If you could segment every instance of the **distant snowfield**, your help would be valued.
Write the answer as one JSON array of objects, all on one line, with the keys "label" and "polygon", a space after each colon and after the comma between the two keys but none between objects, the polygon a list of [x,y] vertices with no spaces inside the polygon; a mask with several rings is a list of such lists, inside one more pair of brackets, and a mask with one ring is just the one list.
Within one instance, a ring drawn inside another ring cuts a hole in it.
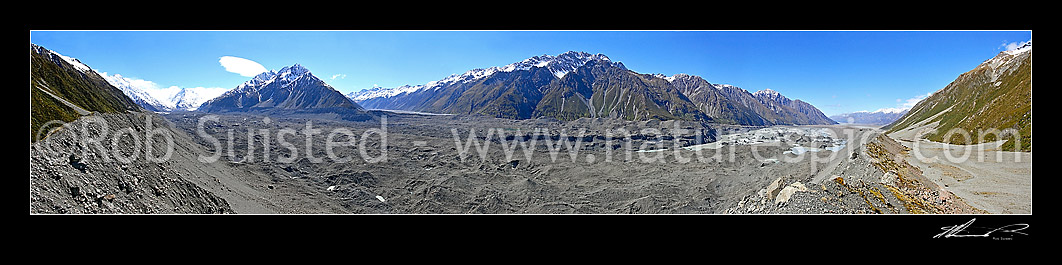
[{"label": "distant snowfield", "polygon": [[186,110],[190,111],[195,110],[203,103],[224,93],[231,89],[216,87],[183,87],[174,86],[164,87],[156,83],[151,81],[127,77],[117,73],[112,75],[105,72],[101,72],[97,71],[97,73],[114,86],[120,89],[125,94],[134,100],[141,99],[157,108],[167,110]]}]

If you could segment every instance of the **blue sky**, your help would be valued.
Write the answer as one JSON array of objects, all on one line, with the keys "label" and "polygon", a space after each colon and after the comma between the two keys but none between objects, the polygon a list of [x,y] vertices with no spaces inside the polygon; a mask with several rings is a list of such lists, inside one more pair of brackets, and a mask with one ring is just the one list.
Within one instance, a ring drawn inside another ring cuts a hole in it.
[{"label": "blue sky", "polygon": [[735,85],[751,92],[769,88],[789,97],[811,103],[828,115],[865,110],[899,107],[911,100],[943,88],[958,76],[1005,49],[1005,45],[1031,40],[1032,31],[31,31],[29,41],[68,56],[75,57],[96,70],[154,82],[162,86],[233,88],[250,78],[227,70],[218,62],[223,56],[237,57],[257,62],[269,70],[299,63],[343,93],[379,86],[386,87],[422,84],[472,69],[504,65],[542,54],[556,55],[570,50],[604,54],[638,72],[671,75],[682,73],[702,76],[710,82]]}]

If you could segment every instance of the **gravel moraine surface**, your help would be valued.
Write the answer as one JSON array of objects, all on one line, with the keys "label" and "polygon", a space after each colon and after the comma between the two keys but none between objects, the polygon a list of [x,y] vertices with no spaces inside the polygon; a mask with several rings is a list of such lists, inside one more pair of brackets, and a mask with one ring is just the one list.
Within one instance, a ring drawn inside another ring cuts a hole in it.
[{"label": "gravel moraine surface", "polygon": [[[31,145],[31,212],[38,213],[618,213],[777,214],[943,213],[975,213],[979,212],[922,177],[920,170],[894,158],[904,154],[904,147],[874,129],[843,126],[782,126],[763,131],[758,128],[672,121],[631,122],[602,119],[584,119],[568,122],[547,119],[513,120],[457,115],[419,115],[374,111],[374,119],[361,121],[281,117],[244,114],[212,115],[193,113],[104,115],[112,133],[126,127],[143,134],[145,119],[151,119],[156,127],[172,132],[176,147],[170,160],[160,163],[139,159],[132,163],[108,162],[79,143],[73,130],[64,128],[45,141]],[[215,162],[201,162],[202,157],[217,158]],[[59,148],[38,148],[46,143]]]}]

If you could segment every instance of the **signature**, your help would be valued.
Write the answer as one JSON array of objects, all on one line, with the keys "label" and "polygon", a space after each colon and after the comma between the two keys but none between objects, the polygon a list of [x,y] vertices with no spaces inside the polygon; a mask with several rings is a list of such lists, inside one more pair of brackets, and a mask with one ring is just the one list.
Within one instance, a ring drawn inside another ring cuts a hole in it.
[{"label": "signature", "polygon": [[974,218],[969,221],[961,225],[958,225],[941,227],[942,232],[934,236],[933,238],[971,237],[989,237],[994,233],[1005,233],[1012,234],[1029,235],[1021,231],[1029,228],[1029,224],[1012,224],[993,229],[985,227],[980,227],[970,226],[977,220]]}]

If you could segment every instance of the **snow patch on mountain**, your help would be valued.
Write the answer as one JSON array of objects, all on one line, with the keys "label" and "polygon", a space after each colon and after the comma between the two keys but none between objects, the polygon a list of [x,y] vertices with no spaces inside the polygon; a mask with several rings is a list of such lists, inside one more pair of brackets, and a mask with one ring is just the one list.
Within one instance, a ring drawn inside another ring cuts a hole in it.
[{"label": "snow patch on mountain", "polygon": [[60,54],[56,52],[52,51],[52,53],[53,53],[61,58],[73,66],[78,70],[82,72],[86,72],[90,70],[91,68],[84,64],[79,61],[78,59]]},{"label": "snow patch on mountain", "polygon": [[258,74],[251,79],[237,86],[233,91],[236,92],[246,92],[248,89],[255,90],[268,85],[274,82],[282,82],[279,84],[287,84],[295,81],[306,74],[310,73],[309,70],[299,64],[295,64],[295,65],[284,67],[279,70],[271,70]]},{"label": "snow patch on mountain", "polygon": [[[39,54],[52,56],[52,59],[56,57],[60,58],[74,67],[78,70],[84,73],[87,73],[92,69],[86,65],[82,63],[77,59],[72,57],[66,56],[54,51],[46,49],[40,46],[33,44],[31,44],[35,52]],[[46,52],[51,54],[45,54]]]},{"label": "snow patch on mountain", "polygon": [[778,92],[771,89],[762,89],[764,90],[757,91],[753,93],[753,95],[758,96],[764,96],[777,97],[782,95]]}]

